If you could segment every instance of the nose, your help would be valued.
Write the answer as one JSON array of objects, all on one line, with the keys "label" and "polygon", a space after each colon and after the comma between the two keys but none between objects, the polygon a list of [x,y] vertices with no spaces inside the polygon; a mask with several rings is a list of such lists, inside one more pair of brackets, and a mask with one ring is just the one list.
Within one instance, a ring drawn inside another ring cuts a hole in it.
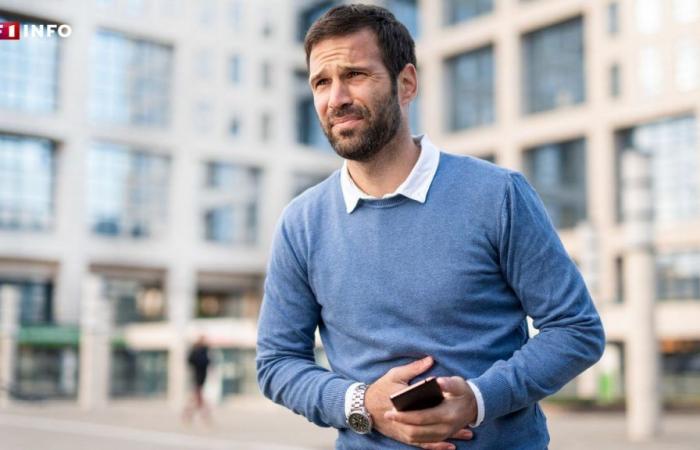
[{"label": "nose", "polygon": [[332,110],[338,110],[347,105],[352,104],[352,99],[346,84],[341,81],[334,81],[331,87],[330,94],[328,102],[328,107]]}]

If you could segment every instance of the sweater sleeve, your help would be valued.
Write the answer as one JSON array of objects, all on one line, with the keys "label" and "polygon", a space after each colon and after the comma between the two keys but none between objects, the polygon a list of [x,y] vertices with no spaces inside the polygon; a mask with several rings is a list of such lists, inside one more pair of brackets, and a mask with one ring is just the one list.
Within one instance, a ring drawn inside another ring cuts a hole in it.
[{"label": "sweater sleeve", "polygon": [[504,195],[499,222],[499,257],[503,276],[520,301],[526,314],[530,316],[539,333],[507,360],[499,360],[481,375],[471,381],[476,384],[483,394],[486,421],[493,419],[525,407],[557,391],[600,358],[605,344],[605,338],[601,322],[584,282],[575,265],[566,252],[538,196],[521,174],[512,173]]},{"label": "sweater sleeve", "polygon": [[285,406],[320,426],[340,428],[346,427],[344,408],[345,393],[353,382],[323,368],[315,363],[314,353],[315,331],[320,320],[320,308],[309,284],[305,264],[298,258],[282,219],[278,226],[274,239],[265,283],[263,300],[258,325],[256,365],[258,383],[264,395],[279,404]]}]

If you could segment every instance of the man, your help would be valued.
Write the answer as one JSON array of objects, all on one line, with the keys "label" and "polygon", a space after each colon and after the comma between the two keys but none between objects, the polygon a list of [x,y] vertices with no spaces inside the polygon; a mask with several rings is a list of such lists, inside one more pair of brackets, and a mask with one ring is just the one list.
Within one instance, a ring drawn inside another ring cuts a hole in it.
[{"label": "man", "polygon": [[189,353],[187,361],[192,370],[193,380],[194,384],[192,397],[185,409],[183,413],[183,419],[188,422],[192,419],[195,411],[201,411],[202,417],[206,420],[210,420],[210,412],[203,395],[203,388],[206,381],[208,368],[210,364],[209,349],[205,336],[201,335],[196,341]]},{"label": "man", "polygon": [[[545,420],[537,401],[554,392],[600,358],[604,344],[602,325],[581,277],[560,242],[537,196],[522,175],[470,157],[452,155],[438,151],[426,136],[412,138],[408,126],[408,106],[418,93],[414,44],[405,27],[386,10],[374,6],[348,5],[331,9],[313,25],[306,35],[305,47],[316,111],[332,147],[346,161],[341,169],[294,200],[283,213],[274,238],[259,323],[257,364],[259,384],[265,395],[319,425],[338,428],[337,449],[425,448],[430,449],[545,449],[549,441]],[[446,400],[436,407],[420,411],[397,412],[388,397],[414,381],[437,375]],[[315,365],[313,350],[317,326],[332,370]],[[540,333],[530,340],[525,316],[531,316]]]}]

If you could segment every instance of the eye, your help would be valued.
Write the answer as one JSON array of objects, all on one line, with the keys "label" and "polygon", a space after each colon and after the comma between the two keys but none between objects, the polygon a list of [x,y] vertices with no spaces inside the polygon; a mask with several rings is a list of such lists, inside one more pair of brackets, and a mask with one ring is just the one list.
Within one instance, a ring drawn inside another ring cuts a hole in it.
[{"label": "eye", "polygon": [[328,84],[328,79],[324,78],[317,80],[315,84],[315,87],[319,87]]},{"label": "eye", "polygon": [[349,72],[348,73],[348,77],[350,78],[363,75],[363,73],[358,71],[351,71]]}]

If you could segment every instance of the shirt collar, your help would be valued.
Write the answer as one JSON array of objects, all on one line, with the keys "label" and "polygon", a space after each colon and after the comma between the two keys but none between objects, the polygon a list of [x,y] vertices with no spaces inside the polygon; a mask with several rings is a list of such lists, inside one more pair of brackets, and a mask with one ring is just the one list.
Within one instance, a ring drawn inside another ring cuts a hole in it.
[{"label": "shirt collar", "polygon": [[[429,189],[438,167],[439,159],[439,150],[432,144],[427,135],[421,135],[413,138],[420,142],[421,151],[418,159],[411,172],[401,185],[392,193],[384,195],[382,198],[390,198],[398,195],[402,195],[420,203],[424,203]],[[340,180],[342,193],[344,198],[347,214],[352,213],[358,205],[360,199],[377,199],[377,197],[370,196],[361,190],[354,182],[350,176],[347,166],[347,161],[344,161],[342,166]]]}]

